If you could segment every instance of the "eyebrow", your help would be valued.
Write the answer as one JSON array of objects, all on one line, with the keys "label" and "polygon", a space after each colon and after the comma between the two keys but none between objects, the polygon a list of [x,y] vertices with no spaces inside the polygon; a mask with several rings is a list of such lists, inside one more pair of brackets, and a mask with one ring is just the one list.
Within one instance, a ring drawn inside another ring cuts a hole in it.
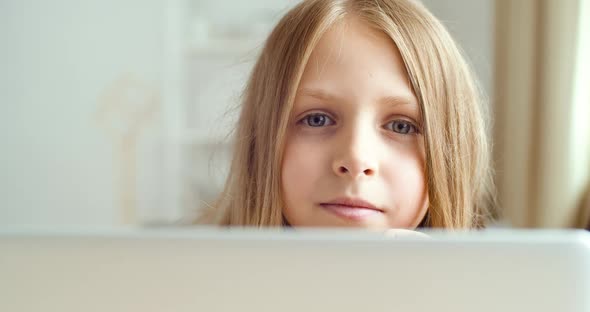
[{"label": "eyebrow", "polygon": [[[297,93],[298,95],[305,96],[313,97],[321,100],[330,101],[337,101],[342,99],[338,95],[331,93],[321,89],[311,88],[300,88]],[[410,97],[402,95],[391,95],[379,98],[378,102],[388,106],[411,105],[419,108],[415,100]]]}]

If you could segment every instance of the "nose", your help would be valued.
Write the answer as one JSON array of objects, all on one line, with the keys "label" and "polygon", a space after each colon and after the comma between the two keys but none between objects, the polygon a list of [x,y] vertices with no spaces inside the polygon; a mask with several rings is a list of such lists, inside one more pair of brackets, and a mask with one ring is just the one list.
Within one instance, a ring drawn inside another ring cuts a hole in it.
[{"label": "nose", "polygon": [[369,177],[375,176],[378,172],[378,143],[372,135],[366,131],[359,131],[357,130],[343,137],[343,139],[339,140],[332,166],[335,174],[339,176],[352,178]]}]

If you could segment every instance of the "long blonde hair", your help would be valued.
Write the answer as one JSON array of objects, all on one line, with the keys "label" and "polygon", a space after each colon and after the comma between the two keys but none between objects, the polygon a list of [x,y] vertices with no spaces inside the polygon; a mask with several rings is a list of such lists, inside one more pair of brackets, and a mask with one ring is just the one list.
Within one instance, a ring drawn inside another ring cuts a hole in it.
[{"label": "long blonde hair", "polygon": [[287,125],[303,71],[314,47],[326,30],[350,13],[390,36],[401,54],[413,88],[422,110],[426,151],[426,172],[429,196],[429,207],[423,226],[452,229],[483,228],[493,203],[493,184],[484,108],[476,81],[454,41],[439,21],[420,3],[410,0],[309,0],[301,3],[288,12],[269,35],[244,91],[241,111],[234,139],[233,160],[225,187],[217,203],[203,216],[206,222],[223,225],[246,226],[280,226],[284,224],[282,209],[284,205],[281,194],[280,177]]}]

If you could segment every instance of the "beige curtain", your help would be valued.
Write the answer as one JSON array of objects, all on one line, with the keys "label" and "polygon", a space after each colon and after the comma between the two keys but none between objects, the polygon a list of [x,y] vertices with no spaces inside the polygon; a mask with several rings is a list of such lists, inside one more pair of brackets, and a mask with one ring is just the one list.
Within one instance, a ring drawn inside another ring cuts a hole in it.
[{"label": "beige curtain", "polygon": [[507,222],[516,227],[569,227],[586,225],[587,220],[581,220],[581,202],[587,186],[590,169],[589,145],[590,141],[590,100],[589,91],[590,58],[589,39],[590,0],[496,0],[496,51],[495,91],[493,95],[494,121],[494,148],[499,204],[503,215]]}]

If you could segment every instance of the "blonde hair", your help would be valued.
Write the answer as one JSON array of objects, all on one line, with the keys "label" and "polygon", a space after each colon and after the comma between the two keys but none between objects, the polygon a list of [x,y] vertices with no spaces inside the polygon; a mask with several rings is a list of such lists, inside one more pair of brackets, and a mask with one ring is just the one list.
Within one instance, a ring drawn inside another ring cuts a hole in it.
[{"label": "blonde hair", "polygon": [[280,226],[285,224],[282,212],[284,204],[281,194],[280,178],[287,126],[297,89],[306,64],[315,46],[327,29],[350,14],[389,35],[398,48],[404,62],[414,92],[421,106],[426,150],[426,172],[430,206],[422,226],[452,229],[463,229],[483,227],[493,204],[493,186],[486,126],[481,98],[474,77],[454,41],[439,21],[420,3],[409,0],[309,0],[301,3],[287,13],[270,34],[249,79],[243,97],[242,109],[236,130],[233,160],[226,185],[217,203],[203,218],[208,222],[223,225],[246,226]]}]

